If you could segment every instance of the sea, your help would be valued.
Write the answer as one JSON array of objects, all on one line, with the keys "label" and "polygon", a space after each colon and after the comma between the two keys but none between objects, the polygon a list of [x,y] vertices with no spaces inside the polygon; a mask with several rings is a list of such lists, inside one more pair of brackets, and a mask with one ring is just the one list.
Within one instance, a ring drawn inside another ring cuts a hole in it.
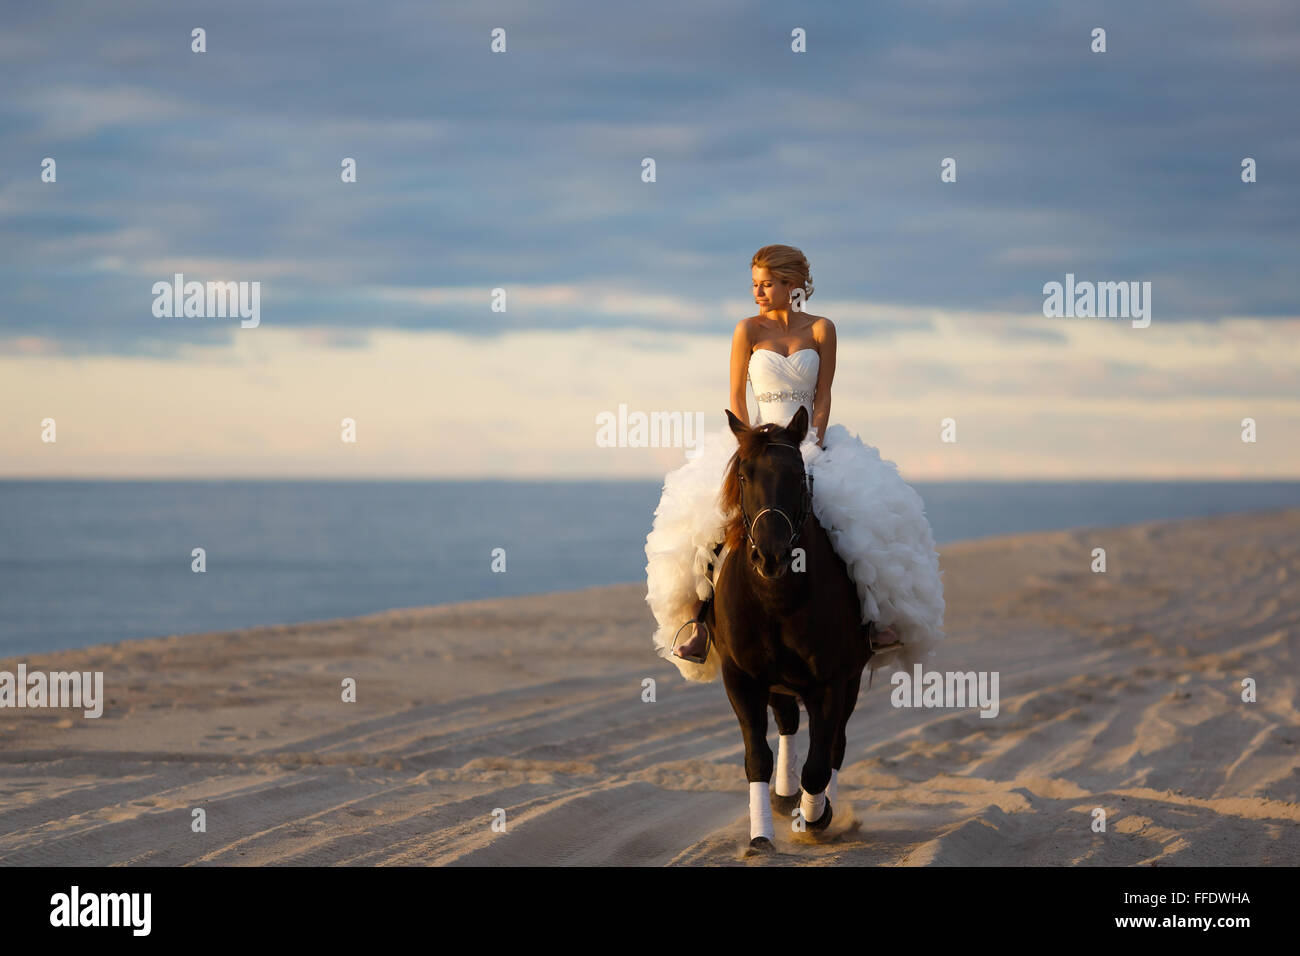
[{"label": "sea", "polygon": [[[655,481],[38,481],[0,480],[0,659],[131,639],[348,617],[397,608],[645,581],[644,545],[662,485]],[[1121,524],[1300,506],[1300,482],[1050,482],[916,482],[938,543],[1012,533]]]}]

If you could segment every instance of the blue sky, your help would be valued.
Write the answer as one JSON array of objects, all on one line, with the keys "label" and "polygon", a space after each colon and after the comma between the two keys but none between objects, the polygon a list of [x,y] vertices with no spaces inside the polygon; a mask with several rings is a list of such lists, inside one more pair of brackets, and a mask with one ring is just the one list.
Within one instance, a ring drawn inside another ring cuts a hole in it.
[{"label": "blue sky", "polygon": [[[1041,317],[1042,285],[1072,272],[1082,279],[1152,281],[1156,322],[1226,337],[1223,321],[1277,322],[1278,341],[1263,343],[1254,364],[1171,380],[1165,394],[1198,401],[1197,382],[1285,405],[1290,366],[1268,365],[1294,343],[1300,152],[1300,8],[1287,2],[771,4],[694,0],[684,3],[47,3],[4,7],[0,45],[5,91],[0,120],[0,356],[174,362],[240,362],[237,323],[154,319],[150,286],[182,269],[188,278],[261,281],[264,332],[347,352],[363,366],[378,334],[431,334],[444,356],[462,340],[543,334],[532,354],[617,332],[657,363],[695,335],[721,344],[724,355],[700,361],[722,378],[731,324],[748,311],[748,259],[760,244],[790,242],[809,254],[818,291],[809,307],[838,319],[842,341],[888,348],[900,330],[929,330],[937,348],[961,347],[967,334],[1022,344],[1034,338],[1071,350],[1076,334]],[[1101,390],[1139,379],[1156,368],[1119,343],[1097,372]],[[507,314],[488,311],[488,291],[500,285],[511,294]],[[358,183],[339,182],[343,156],[357,158]],[[1108,53],[1090,53],[1090,30],[1107,29]],[[489,53],[492,28],[507,30],[508,53]],[[958,182],[940,183],[939,161],[957,159]],[[190,29],[207,29],[207,53],[190,52]],[[58,183],[39,181],[44,156],[58,161]],[[1257,160],[1259,182],[1241,183],[1240,160]],[[808,53],[790,52],[792,28],[807,30]],[[657,183],[640,181],[644,156],[656,159]],[[287,343],[269,365],[304,360]],[[1169,330],[1164,355],[1189,341]]]}]

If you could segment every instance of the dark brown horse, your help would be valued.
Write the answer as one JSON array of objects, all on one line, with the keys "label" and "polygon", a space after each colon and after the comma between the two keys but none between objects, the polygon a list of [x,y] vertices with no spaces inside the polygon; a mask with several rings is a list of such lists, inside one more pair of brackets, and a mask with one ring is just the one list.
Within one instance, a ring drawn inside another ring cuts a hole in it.
[{"label": "dark brown horse", "polygon": [[[750,428],[727,410],[730,426],[740,445],[729,463],[720,495],[724,513],[732,515],[726,539],[730,557],[722,564],[708,616],[727,694],[739,721],[745,743],[745,768],[750,787],[750,854],[773,851],[772,806],[792,815],[797,801],[809,830],[825,829],[833,817],[826,791],[834,770],[841,768],[846,745],[845,728],[856,704],[862,671],[872,654],[868,628],[861,624],[861,606],[854,581],[811,509],[812,491],[799,448],[808,431],[808,412],[802,406],[785,428],[771,423]],[[800,778],[802,794],[769,800],[768,787],[773,771],[773,755],[767,741],[767,708],[771,706],[781,735],[793,735],[799,727],[798,697],[809,714],[810,747]]]}]

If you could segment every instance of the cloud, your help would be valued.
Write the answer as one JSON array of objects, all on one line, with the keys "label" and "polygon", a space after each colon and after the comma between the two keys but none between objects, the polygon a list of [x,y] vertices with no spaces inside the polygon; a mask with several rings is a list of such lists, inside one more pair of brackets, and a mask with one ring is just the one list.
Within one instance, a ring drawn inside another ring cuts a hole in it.
[{"label": "cloud", "polygon": [[[721,430],[730,339],[725,333],[654,336],[642,330],[530,328],[481,339],[450,332],[278,329],[264,325],[201,348],[183,347],[166,356],[64,355],[57,340],[0,341],[0,374],[9,395],[0,422],[6,476],[576,477],[657,479],[682,460],[682,449],[604,448],[595,443],[596,415],[619,409],[704,414],[708,429]],[[1184,323],[1146,329],[1081,321],[1060,326],[1065,342],[988,332],[979,320],[941,313],[932,324],[900,322],[889,340],[841,339],[830,419],[859,434],[915,479],[1002,477],[1294,476],[1300,473],[1299,352],[1277,346],[1300,331],[1300,322],[1283,324],[1279,341],[1270,322]],[[47,416],[59,422],[58,448],[41,443],[37,424]],[[338,425],[345,416],[359,422],[357,446],[342,445]],[[1259,421],[1260,443],[1240,442],[1240,421],[1249,415]],[[940,422],[957,421],[957,445],[940,442]],[[444,440],[456,421],[457,439]]]},{"label": "cloud", "polygon": [[186,115],[187,109],[184,103],[159,90],[122,85],[56,85],[35,87],[25,97],[12,100],[13,106],[35,118],[38,124],[29,137],[59,145],[65,141],[89,138],[109,129],[164,125]]},{"label": "cloud", "polygon": [[[634,10],[589,3],[493,7],[509,27],[509,53],[488,53],[487,25],[473,10],[377,1],[362,16],[344,2],[319,4],[309,22],[281,8],[237,0],[208,12],[209,53],[190,53],[187,32],[160,2],[127,2],[70,17],[38,5],[14,20],[5,39],[14,56],[0,134],[17,171],[0,188],[0,333],[66,339],[70,348],[165,354],[179,341],[227,341],[227,332],[143,322],[134,277],[213,273],[262,281],[281,326],[453,330],[477,337],[525,327],[711,331],[747,312],[748,256],[767,242],[793,242],[811,255],[820,308],[866,339],[896,335],[900,315],[930,323],[929,312],[1030,315],[1041,306],[1041,283],[1064,275],[1156,281],[1157,322],[1294,314],[1298,185],[1281,172],[1300,163],[1300,145],[1286,125],[1300,85],[1297,61],[1276,54],[1300,44],[1300,17],[1275,1],[1190,5],[1176,17],[1138,5],[1110,9],[1111,52],[1088,53],[1089,18],[1024,1],[972,7],[941,2],[881,11],[826,2],[799,8],[810,42],[807,54],[790,54],[788,28],[758,17],[756,3],[666,0],[651,23]],[[512,313],[484,316],[484,289],[510,289]],[[1241,155],[1260,160],[1260,183],[1239,182]],[[59,159],[59,183],[38,181],[42,156]],[[957,159],[958,182],[939,182],[940,159]],[[990,335],[1053,337],[1049,328],[995,330]],[[358,160],[358,182],[339,181],[342,157]],[[641,181],[643,157],[656,159],[657,182]]]}]

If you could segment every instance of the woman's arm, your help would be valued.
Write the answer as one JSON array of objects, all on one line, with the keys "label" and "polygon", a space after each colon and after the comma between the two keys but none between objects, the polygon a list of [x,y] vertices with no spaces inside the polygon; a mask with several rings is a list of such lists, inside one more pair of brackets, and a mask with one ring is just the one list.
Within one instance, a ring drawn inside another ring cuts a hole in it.
[{"label": "woman's arm", "polygon": [[819,343],[819,373],[815,389],[811,425],[817,429],[819,447],[824,447],[824,443],[831,405],[831,385],[834,377],[836,362],[836,333],[833,323],[828,319],[821,317],[813,327],[814,340]]},{"label": "woman's arm", "polygon": [[750,424],[747,410],[746,391],[751,345],[747,320],[742,319],[736,326],[733,335],[730,360],[730,410],[746,425]]}]

